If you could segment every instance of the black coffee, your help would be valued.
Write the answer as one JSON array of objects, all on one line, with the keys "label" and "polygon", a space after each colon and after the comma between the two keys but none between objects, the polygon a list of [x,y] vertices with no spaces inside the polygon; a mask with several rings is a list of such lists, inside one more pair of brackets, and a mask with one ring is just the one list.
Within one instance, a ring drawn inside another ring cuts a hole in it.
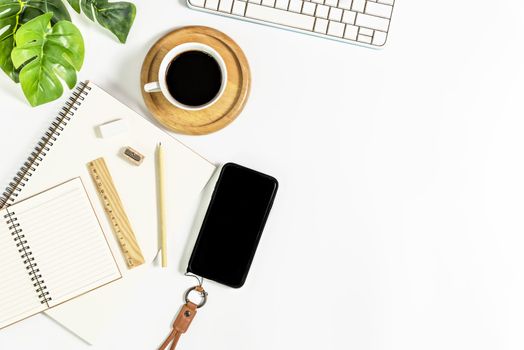
[{"label": "black coffee", "polygon": [[198,106],[203,105],[211,101],[218,93],[220,89],[222,81],[222,75],[219,64],[213,57],[206,53],[201,51],[188,51],[180,54],[171,62],[167,70],[166,81],[168,89],[174,99],[183,104],[190,106]]}]

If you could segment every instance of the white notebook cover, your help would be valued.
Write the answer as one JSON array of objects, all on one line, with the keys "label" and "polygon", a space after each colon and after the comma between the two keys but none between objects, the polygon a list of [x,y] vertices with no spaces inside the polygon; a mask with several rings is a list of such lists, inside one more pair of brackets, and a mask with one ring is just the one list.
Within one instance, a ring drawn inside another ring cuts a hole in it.
[{"label": "white notebook cover", "polygon": [[[201,192],[215,170],[215,166],[92,83],[89,82],[82,95],[76,102],[69,121],[41,161],[16,197],[16,201],[27,197],[72,178],[78,176],[82,179],[123,276],[120,280],[46,312],[51,317],[87,342],[92,343],[101,331],[110,327],[112,316],[130,306],[126,296],[126,290],[139,288],[143,276],[150,268],[158,249],[158,232],[155,151],[158,142],[162,142],[165,156],[167,227],[178,235],[188,235],[183,230],[191,226],[199,201]],[[88,162],[100,157],[104,157],[146,261],[144,265],[131,270],[127,268],[86,166]],[[101,138],[96,131],[97,126],[118,119],[126,120],[127,131],[109,138]],[[130,146],[143,154],[145,158],[142,164],[138,166],[132,164],[121,155],[124,146]]]}]

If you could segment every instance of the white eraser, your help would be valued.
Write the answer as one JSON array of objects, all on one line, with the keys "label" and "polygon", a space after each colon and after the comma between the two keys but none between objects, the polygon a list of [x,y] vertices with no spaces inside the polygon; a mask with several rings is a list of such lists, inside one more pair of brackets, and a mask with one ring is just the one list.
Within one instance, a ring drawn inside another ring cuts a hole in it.
[{"label": "white eraser", "polygon": [[111,137],[124,132],[127,131],[127,124],[125,120],[119,119],[98,126],[98,133],[100,137],[105,138]]}]

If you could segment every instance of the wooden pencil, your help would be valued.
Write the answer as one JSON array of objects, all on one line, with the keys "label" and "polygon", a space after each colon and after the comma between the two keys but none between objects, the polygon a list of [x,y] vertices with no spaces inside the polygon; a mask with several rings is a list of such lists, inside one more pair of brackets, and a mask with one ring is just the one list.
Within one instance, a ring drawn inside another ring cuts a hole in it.
[{"label": "wooden pencil", "polygon": [[165,197],[164,160],[164,154],[163,149],[161,143],[159,143],[157,149],[157,174],[158,190],[159,192],[158,196],[159,213],[160,229],[161,251],[162,263],[162,267],[167,267],[166,229],[165,210]]}]

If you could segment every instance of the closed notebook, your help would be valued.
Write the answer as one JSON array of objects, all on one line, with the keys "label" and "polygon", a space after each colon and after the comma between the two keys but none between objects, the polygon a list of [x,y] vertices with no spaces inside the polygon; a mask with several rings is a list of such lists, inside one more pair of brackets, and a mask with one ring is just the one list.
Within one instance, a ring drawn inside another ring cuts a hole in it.
[{"label": "closed notebook", "polygon": [[4,220],[0,221],[0,328],[4,327],[38,313],[49,309],[122,277],[80,179],[76,178],[11,206],[0,211],[0,217]]},{"label": "closed notebook", "polygon": [[[155,160],[156,145],[161,141],[165,156],[166,200],[167,223],[170,235],[179,240],[188,235],[199,203],[202,190],[215,170],[215,166],[161,129],[117,100],[92,82],[80,83],[36,146],[0,199],[0,208],[10,205],[61,182],[77,177],[81,178],[122,274],[122,279],[49,310],[46,314],[88,342],[93,343],[99,337],[111,332],[119,315],[132,313],[133,295],[156,268],[151,263],[158,252],[158,227]],[[137,240],[145,259],[146,263],[131,270],[128,269],[87,167],[87,163],[100,157],[104,158]],[[100,137],[98,126],[120,119],[121,132],[110,137]],[[143,161],[138,167],[123,156],[122,150],[130,146],[145,156]],[[176,256],[169,258],[171,266],[176,264]],[[104,310],[103,318],[97,310]]]}]

